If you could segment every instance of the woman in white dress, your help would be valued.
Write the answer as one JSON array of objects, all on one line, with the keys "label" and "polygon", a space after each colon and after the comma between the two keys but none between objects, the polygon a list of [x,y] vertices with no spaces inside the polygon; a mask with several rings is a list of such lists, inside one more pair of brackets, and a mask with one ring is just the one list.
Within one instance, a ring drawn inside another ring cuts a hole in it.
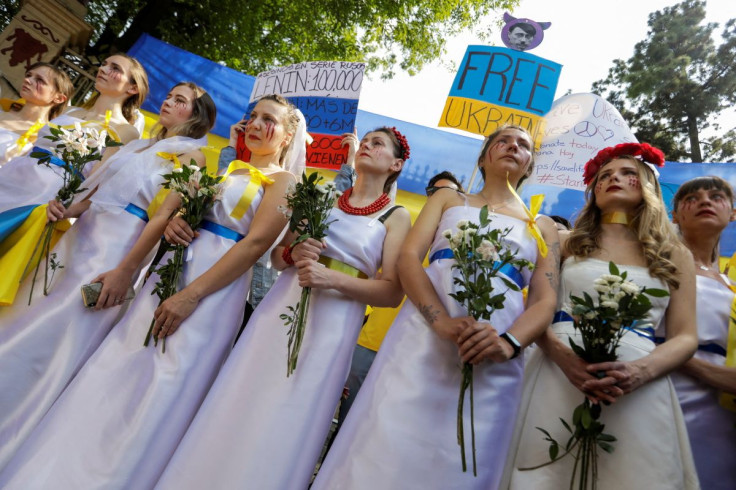
[{"label": "woman in white dress", "polygon": [[[151,294],[158,275],[151,276],[125,315],[80,372],[0,477],[0,486],[7,488],[103,488],[107,489],[152,488],[174,451],[231,348],[242,318],[249,279],[245,273],[276,239],[287,221],[276,207],[285,204],[286,187],[295,179],[279,165],[297,129],[297,110],[281,98],[269,96],[256,103],[246,130],[246,141],[252,153],[251,166],[232,171],[225,181],[223,197],[208,211],[198,236],[188,248],[192,258],[185,263],[182,281],[187,286],[159,306],[157,296]],[[158,347],[142,345],[153,316],[157,319],[153,334],[160,338],[167,335],[165,353]],[[182,238],[168,230],[166,235],[176,242]],[[304,152],[295,147],[298,158],[304,159]],[[240,217],[236,210],[239,205],[246,210]],[[174,228],[181,231],[180,222]]]},{"label": "woman in white dress", "polygon": [[[538,253],[538,243],[531,234],[528,213],[512,191],[533,169],[532,142],[528,133],[518,126],[503,127],[486,138],[478,162],[485,181],[481,192],[467,196],[450,189],[439,189],[427,202],[402,247],[399,265],[401,281],[410,300],[406,302],[387,334],[368,375],[313,484],[314,489],[393,489],[462,488],[494,489],[498,486],[521,392],[523,361],[521,351],[547,326],[554,311],[558,246],[557,231],[551,219],[539,216],[535,221],[551,251],[544,256]],[[505,270],[504,275],[529,291],[525,309],[522,292],[509,291],[500,278],[492,278],[496,291],[506,290],[503,309],[495,310],[490,322],[477,322],[449,294],[457,290],[451,250],[443,232],[448,229],[454,232],[460,219],[477,223],[482,206],[488,206],[494,228],[511,229],[503,242],[520,257],[537,264],[534,271]],[[477,478],[473,473],[470,445],[470,402],[465,402],[466,442],[470,468],[463,473],[457,437],[457,410],[463,360],[473,364]],[[429,250],[430,266],[423,270],[422,261]]]},{"label": "woman in white dress", "polygon": [[[683,418],[672,384],[667,374],[685,363],[695,351],[695,279],[691,256],[677,238],[667,216],[654,166],[665,164],[662,153],[646,144],[627,143],[601,150],[585,167],[586,203],[563,249],[563,264],[558,313],[553,324],[537,341],[539,348],[531,356],[525,370],[524,395],[502,488],[525,489],[557,489],[569,487],[575,461],[572,454],[537,469],[521,471],[549,461],[549,444],[537,427],[543,428],[564,445],[570,435],[559,420],[570,420],[573,410],[586,396],[594,403],[607,402],[599,416],[606,432],[616,437],[613,453],[598,452],[598,490],[639,489],[662,490],[698,488]],[[567,313],[571,294],[578,296],[587,291],[595,298],[594,280],[607,273],[610,260],[637,285],[669,290],[670,297],[652,298],[653,307],[639,327],[650,324],[648,331],[628,331],[622,336],[617,361],[589,365],[570,349],[568,339],[583,345]],[[652,334],[661,321],[666,321],[666,341],[656,347]],[[600,379],[595,375],[602,371],[605,375]]]},{"label": "woman in white dress", "polygon": [[[71,206],[68,210],[54,200],[49,206],[49,220],[81,216],[53,249],[64,268],[56,271],[48,296],[37,295],[30,307],[25,300],[31,287],[31,277],[26,279],[20,289],[21,301],[0,311],[0,392],[5,393],[0,399],[0,465],[1,469],[83,364],[101,343],[120,314],[119,306],[150,251],[158,241],[176,204],[164,204],[150,219],[147,212],[158,193],[165,174],[173,169],[172,157],[161,157],[161,152],[176,155],[187,163],[193,158],[203,165],[204,157],[198,148],[206,145],[206,132],[214,125],[215,107],[209,95],[193,84],[184,83],[174,87],[162,105],[158,137],[129,143],[106,161],[98,176],[88,180],[98,190],[89,198]],[[86,310],[79,293],[81,286],[91,282],[102,282],[103,286],[96,310]],[[113,269],[99,276],[105,269]]]},{"label": "woman in white dress", "polygon": [[713,176],[706,176],[693,179],[683,184],[675,194],[673,206],[673,221],[678,225],[683,242],[692,253],[695,260],[697,308],[698,349],[693,358],[671,375],[686,421],[696,467],[702,488],[710,490],[724,490],[736,488],[736,402],[718,403],[722,392],[727,399],[736,400],[736,366],[725,366],[729,331],[736,328],[732,323],[734,300],[734,288],[726,276],[719,274],[718,259],[718,247],[722,230],[734,219],[733,190],[726,180]]},{"label": "woman in white dress", "polygon": [[[49,165],[40,164],[38,159],[28,155],[14,158],[0,168],[0,270],[4,271],[0,282],[0,305],[11,305],[15,300],[17,289],[35,246],[46,223],[46,203],[55,197],[63,182],[63,171],[57,166],[64,164],[58,159],[52,158]],[[135,119],[134,112],[140,105],[149,91],[146,73],[138,61],[123,54],[116,54],[106,59],[98,72],[95,87],[99,92],[90,108],[71,108],[40,129],[32,152],[50,153],[55,144],[44,136],[50,135],[49,125],[72,127],[76,122],[100,130],[105,129],[115,140],[126,143],[141,136],[132,123]],[[90,162],[82,172],[86,177],[90,175],[99,162]],[[104,153],[114,152],[117,148],[111,148]],[[67,226],[60,226],[56,228],[63,230]]]},{"label": "woman in white dress", "polygon": [[[348,373],[351,357],[368,303],[380,306],[398,305],[403,294],[395,271],[399,247],[410,226],[409,212],[402,208],[391,208],[388,193],[410,152],[405,138],[394,128],[380,128],[364,135],[357,152],[355,162],[357,177],[354,186],[343,194],[330,214],[331,224],[324,244],[311,239],[289,250],[295,264],[284,271],[254,312],[236,346],[158,485],[162,488],[307,488],[325,440]],[[295,371],[287,378],[287,328],[279,317],[298,301],[303,286],[313,287],[304,337]],[[287,236],[282,243],[291,243],[295,236]]]},{"label": "woman in white dress", "polygon": [[45,62],[37,62],[30,66],[26,72],[20,91],[20,96],[26,101],[18,111],[11,110],[4,112],[0,111],[0,167],[11,158],[22,155],[30,151],[33,142],[40,127],[59,115],[64,109],[73,92],[74,88],[66,73]]}]

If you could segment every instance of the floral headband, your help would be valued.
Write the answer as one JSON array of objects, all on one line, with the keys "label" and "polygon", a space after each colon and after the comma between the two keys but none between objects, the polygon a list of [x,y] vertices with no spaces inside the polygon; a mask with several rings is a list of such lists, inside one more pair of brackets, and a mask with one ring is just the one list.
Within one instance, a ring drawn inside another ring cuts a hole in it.
[{"label": "floral headband", "polygon": [[590,183],[603,165],[621,156],[632,156],[640,160],[648,166],[658,178],[659,174],[655,166],[659,167],[663,167],[665,161],[663,152],[657,148],[653,147],[646,143],[622,143],[615,146],[601,149],[596,156],[587,162],[584,167],[583,181],[587,185]]},{"label": "floral headband", "polygon": [[410,158],[410,148],[407,140],[405,136],[395,127],[387,127],[386,129],[391,130],[397,139],[399,143],[400,149],[400,155],[401,159],[405,161]]}]

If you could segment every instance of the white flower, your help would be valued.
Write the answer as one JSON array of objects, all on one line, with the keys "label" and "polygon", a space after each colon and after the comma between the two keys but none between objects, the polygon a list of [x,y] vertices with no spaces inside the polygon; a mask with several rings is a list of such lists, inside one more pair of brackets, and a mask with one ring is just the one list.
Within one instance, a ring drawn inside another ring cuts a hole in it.
[{"label": "white flower", "polygon": [[498,260],[499,256],[497,251],[492,242],[486,240],[482,240],[480,246],[476,248],[475,252],[481,255],[482,259],[486,261],[493,261]]},{"label": "white flower", "polygon": [[442,236],[443,236],[448,240],[450,240],[452,236],[452,231],[449,229],[447,229],[442,232]]},{"label": "white flower", "polygon": [[583,315],[585,319],[591,320],[596,318],[596,313],[593,311],[589,311]]},{"label": "white flower", "polygon": [[460,220],[459,222],[458,220],[456,227],[460,230],[464,230],[468,227],[469,221],[467,220]]},{"label": "white flower", "polygon": [[287,219],[290,219],[293,213],[292,209],[286,206],[280,205],[277,206],[277,211],[284,215]]},{"label": "white flower", "polygon": [[594,280],[594,285],[608,285],[608,281],[600,277]]},{"label": "white flower", "polygon": [[634,283],[630,281],[626,281],[621,284],[621,290],[628,294],[636,295],[640,293],[641,290],[640,290],[639,286]]},{"label": "white flower", "polygon": [[617,310],[619,305],[618,302],[614,301],[606,300],[608,301],[602,301],[600,305],[603,307],[610,308],[616,310]]},{"label": "white flower", "polygon": [[218,201],[221,200],[224,194],[224,187],[222,184],[218,184],[214,186],[213,191],[212,197],[214,201]]},{"label": "white flower", "polygon": [[465,236],[469,238],[476,235],[478,230],[474,228],[470,227],[465,230]]},{"label": "white flower", "polygon": [[329,190],[325,185],[321,184],[316,184],[315,189],[320,193],[324,195],[328,193],[329,191]]},{"label": "white flower", "polygon": [[174,168],[172,171],[172,173],[181,173],[183,172],[183,168],[179,167],[178,168]]},{"label": "white flower", "polygon": [[616,275],[606,274],[604,274],[599,277],[609,283],[619,283],[623,281],[621,277]]},{"label": "white flower", "polygon": [[611,290],[610,286],[606,284],[595,284],[593,287],[594,290],[602,294],[608,294]]}]

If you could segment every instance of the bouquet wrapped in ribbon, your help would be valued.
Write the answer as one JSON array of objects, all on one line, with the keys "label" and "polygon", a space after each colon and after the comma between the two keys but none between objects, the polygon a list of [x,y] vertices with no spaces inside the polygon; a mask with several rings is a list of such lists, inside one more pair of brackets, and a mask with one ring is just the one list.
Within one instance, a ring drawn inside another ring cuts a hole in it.
[{"label": "bouquet wrapped in ribbon", "polygon": [[[519,291],[521,287],[507,277],[514,274],[509,269],[519,272],[522,268],[533,269],[534,265],[529,260],[516,258],[516,252],[512,252],[502,241],[510,232],[510,228],[502,229],[492,229],[487,206],[480,210],[479,225],[463,219],[456,224],[458,231],[453,234],[451,230],[446,230],[442,233],[448,240],[456,262],[452,267],[459,272],[459,277],[454,277],[454,284],[459,286],[458,291],[449,295],[466,307],[469,315],[479,321],[489,321],[494,311],[504,308],[505,292],[508,290]],[[469,391],[471,442],[474,475],[477,477],[475,443],[473,394],[473,365],[466,362],[462,365],[462,374],[457,413],[457,441],[460,446],[463,472],[467,470],[465,451],[464,424],[463,416],[466,391]],[[494,278],[500,279],[507,288],[501,292],[497,291],[493,281]]]},{"label": "bouquet wrapped in ribbon", "polygon": [[[105,147],[112,146],[120,146],[119,142],[110,137],[106,130],[98,131],[94,128],[84,127],[78,121],[71,130],[61,127],[50,126],[50,134],[47,138],[57,143],[51,152],[35,147],[30,156],[38,159],[38,164],[50,167],[54,165],[62,170],[61,176],[63,180],[63,184],[54,198],[66,207],[71,205],[76,195],[86,190],[82,186],[85,179],[82,173],[88,163],[99,160]],[[63,268],[63,265],[55,260],[55,254],[50,253],[52,238],[58,223],[49,221],[45,226],[30,258],[23,275],[35,264],[35,269],[29,297],[29,305],[32,299],[33,290],[42,260],[45,262],[43,295],[48,295],[49,286],[55,270]]]},{"label": "bouquet wrapped in ribbon", "polygon": [[[185,164],[173,169],[171,173],[162,175],[165,180],[162,187],[177,193],[182,201],[178,213],[193,231],[200,227],[205,215],[215,202],[222,198],[222,176],[213,176],[204,171],[192,159],[189,165]],[[153,271],[157,274],[159,279],[151,293],[159,296],[159,305],[180,290],[179,281],[182,273],[186,248],[184,245],[172,245],[162,239],[162,245],[166,252],[173,250],[173,254],[164,265],[160,266]],[[155,318],[151,323],[144,342],[144,346],[148,346],[152,336]],[[162,352],[165,352],[165,337],[162,341]],[[154,345],[157,345],[158,339],[154,339]]]},{"label": "bouquet wrapped in ribbon", "polygon": [[[289,191],[286,197],[288,208],[282,210],[289,219],[289,230],[298,234],[290,248],[310,238],[321,240],[327,236],[328,227],[334,220],[328,222],[328,218],[337,198],[341,193],[336,189],[335,182],[319,183],[324,179],[316,172],[308,176],[304,172],[301,181],[296,183]],[[299,301],[296,305],[288,307],[289,313],[279,315],[288,328],[287,378],[296,370],[299,351],[303,340],[311,293],[311,287],[303,287]]]},{"label": "bouquet wrapped in ribbon", "polygon": [[[580,297],[570,294],[570,310],[562,314],[570,315],[574,328],[582,337],[582,345],[578,345],[570,338],[570,345],[575,354],[590,364],[615,361],[618,357],[617,350],[622,336],[628,331],[643,330],[647,325],[639,323],[653,306],[647,296],[664,297],[670,295],[666,290],[642,287],[627,279],[627,272],[621,273],[614,263],[609,262],[609,272],[595,280],[593,288],[599,297],[595,300],[586,292]],[[520,469],[525,471],[539,468],[555,462],[570,454],[574,455],[575,461],[570,487],[574,487],[577,481],[577,489],[597,488],[598,447],[606,452],[613,452],[616,439],[613,435],[604,433],[605,425],[599,421],[602,409],[601,404],[593,403],[586,399],[572,411],[572,425],[560,417],[561,423],[570,436],[564,445],[553,438],[547,430],[537,427],[545,436],[545,440],[550,443],[549,450],[550,461],[534,467]],[[597,375],[603,377],[605,372]]]}]

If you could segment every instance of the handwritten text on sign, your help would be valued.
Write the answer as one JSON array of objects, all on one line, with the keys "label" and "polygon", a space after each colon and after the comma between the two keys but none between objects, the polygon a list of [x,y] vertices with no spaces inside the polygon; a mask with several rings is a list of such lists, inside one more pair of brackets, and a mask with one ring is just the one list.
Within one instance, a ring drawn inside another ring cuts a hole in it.
[{"label": "handwritten text on sign", "polygon": [[251,95],[248,114],[262,96],[276,93],[289,99],[304,115],[308,131],[313,139],[307,150],[307,166],[338,169],[342,163],[346,163],[348,150],[346,146],[342,146],[342,134],[352,132],[355,126],[360,91],[362,84],[365,65],[361,63],[321,61],[300,63],[267,71],[259,74]]},{"label": "handwritten text on sign", "polygon": [[626,142],[636,142],[637,140],[620,114],[609,102],[594,94],[574,94],[557,99],[547,115],[540,149],[535,154],[535,169],[529,180],[531,183],[551,185],[581,190],[586,189],[583,180],[584,164],[598,153],[600,149]]},{"label": "handwritten text on sign", "polygon": [[561,65],[530,54],[504,48],[484,46],[469,46],[453,83],[438,126],[455,128],[487,136],[503,124],[516,124],[526,128],[532,134],[536,147],[540,143],[543,124],[542,117],[551,107],[558,81]]}]

